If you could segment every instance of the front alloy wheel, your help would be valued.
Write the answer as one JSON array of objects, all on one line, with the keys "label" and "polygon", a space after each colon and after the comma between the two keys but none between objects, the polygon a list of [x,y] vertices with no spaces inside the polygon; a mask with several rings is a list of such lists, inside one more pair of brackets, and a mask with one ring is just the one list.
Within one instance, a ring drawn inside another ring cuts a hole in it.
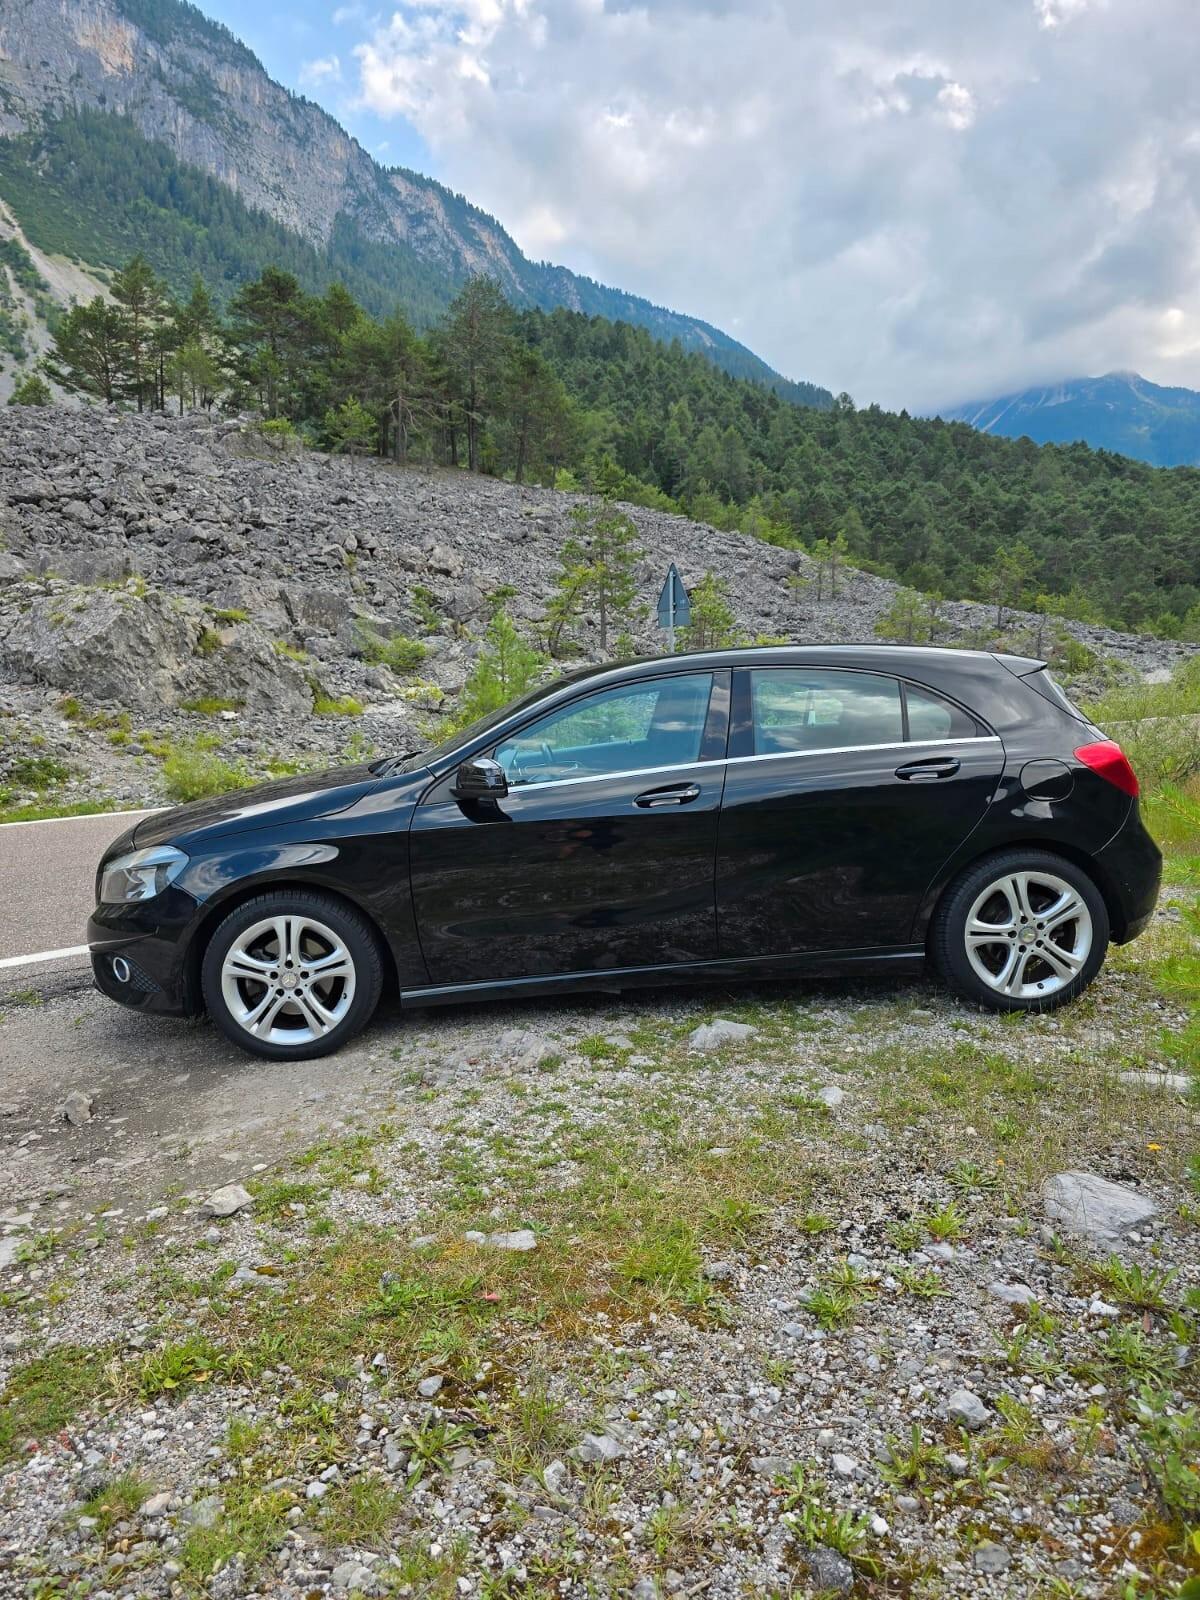
[{"label": "front alloy wheel", "polygon": [[212,1018],[233,1041],[253,1053],[276,1058],[302,1059],[330,1053],[361,1029],[375,1009],[382,983],[379,949],[373,931],[353,909],[332,897],[298,890],[260,896],[238,908],[217,928],[204,957],[202,979],[205,1001]]},{"label": "front alloy wheel", "polygon": [[1075,998],[1089,984],[1103,962],[1109,940],[1109,922],[1103,899],[1094,883],[1078,866],[1048,852],[1011,850],[971,867],[951,886],[937,912],[931,932],[931,954],[946,980],[964,996],[999,1010],[1048,1010]]}]

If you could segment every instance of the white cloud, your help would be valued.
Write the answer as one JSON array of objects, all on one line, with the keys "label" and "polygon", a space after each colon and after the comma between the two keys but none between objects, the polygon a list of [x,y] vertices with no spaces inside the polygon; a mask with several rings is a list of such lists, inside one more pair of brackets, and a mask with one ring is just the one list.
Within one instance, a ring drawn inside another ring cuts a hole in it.
[{"label": "white cloud", "polygon": [[1200,72],[1189,0],[1007,0],[972,7],[951,0],[665,0],[400,0],[386,21],[371,25],[354,50],[359,102],[379,115],[408,118],[433,154],[438,176],[508,223],[522,246],[732,329],[782,370],[893,404],[930,405],[1075,372],[1142,366],[1162,380],[1200,384]]},{"label": "white cloud", "polygon": [[327,57],[314,59],[301,64],[297,78],[303,88],[319,88],[326,85],[340,82],[342,75],[340,59],[335,53]]}]

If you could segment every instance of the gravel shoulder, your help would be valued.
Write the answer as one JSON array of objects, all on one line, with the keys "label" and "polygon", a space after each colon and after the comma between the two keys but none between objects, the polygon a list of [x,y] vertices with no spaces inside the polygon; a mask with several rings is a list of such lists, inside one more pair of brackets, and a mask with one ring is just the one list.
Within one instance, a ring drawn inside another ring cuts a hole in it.
[{"label": "gravel shoulder", "polygon": [[[1199,1201],[1190,1173],[1198,1117],[1185,1005],[1162,978],[1189,940],[1170,896],[1152,934],[1116,956],[1089,996],[1065,1013],[1013,1023],[969,1013],[922,983],[713,991],[384,1017],[355,1049],[288,1073],[226,1053],[210,1029],[129,1018],[88,995],[3,1014],[0,1046],[19,1105],[4,1121],[7,1213],[0,1441],[11,1458],[0,1484],[0,1592],[23,1596],[600,1595],[1168,1595],[1189,1570],[1178,1527],[1194,1514]],[[50,1116],[72,1088],[95,1101],[77,1126]]]}]

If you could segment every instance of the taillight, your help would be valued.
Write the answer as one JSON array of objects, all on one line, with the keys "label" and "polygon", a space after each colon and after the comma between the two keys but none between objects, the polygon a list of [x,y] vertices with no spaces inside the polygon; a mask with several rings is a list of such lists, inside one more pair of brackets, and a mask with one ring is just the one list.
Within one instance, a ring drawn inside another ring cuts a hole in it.
[{"label": "taillight", "polygon": [[1075,758],[1123,792],[1133,797],[1138,797],[1140,788],[1138,779],[1127,757],[1115,741],[1103,740],[1079,747],[1074,752]]}]

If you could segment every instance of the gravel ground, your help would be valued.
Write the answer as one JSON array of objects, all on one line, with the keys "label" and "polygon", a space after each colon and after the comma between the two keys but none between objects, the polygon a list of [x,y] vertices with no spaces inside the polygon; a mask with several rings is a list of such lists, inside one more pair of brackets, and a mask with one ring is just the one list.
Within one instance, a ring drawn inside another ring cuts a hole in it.
[{"label": "gravel ground", "polygon": [[[309,1151],[210,1198],[164,1160],[139,1168],[139,1203],[110,1218],[70,1204],[9,1212],[0,1242],[5,1400],[0,1412],[0,1593],[25,1596],[630,1595],[1172,1595],[1188,1570],[1177,1527],[1197,1507],[1194,1315],[1200,1292],[1197,1196],[1188,1175],[1199,1106],[1186,1070],[1185,1015],[1153,982],[1183,934],[1169,904],[1149,937],[1116,956],[1088,997],[1063,1014],[1011,1023],[969,1012],[924,984],[679,994],[395,1018],[372,1036],[372,1101]],[[1073,1171],[1117,1185],[1100,1198],[1129,1207],[1103,1235],[1104,1205],[1065,1219],[1046,1180]]]}]

